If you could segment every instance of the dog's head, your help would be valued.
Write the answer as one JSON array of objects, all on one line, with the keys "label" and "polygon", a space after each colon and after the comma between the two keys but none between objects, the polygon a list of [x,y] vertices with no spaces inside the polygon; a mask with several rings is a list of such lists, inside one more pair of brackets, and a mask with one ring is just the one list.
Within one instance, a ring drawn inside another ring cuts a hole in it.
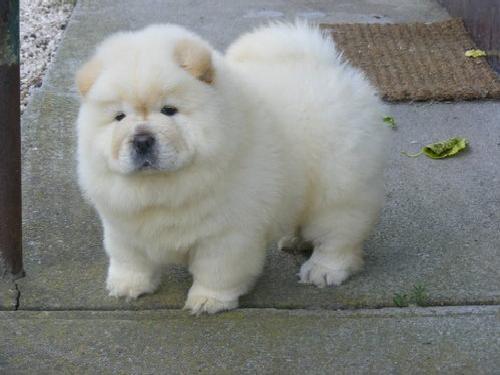
[{"label": "dog's head", "polygon": [[99,46],[95,54],[77,73],[76,82],[82,97],[82,104],[79,117],[79,140],[81,149],[96,162],[106,166],[110,171],[121,174],[133,174],[170,173],[189,166],[198,157],[210,157],[224,132],[220,116],[222,101],[213,86],[216,75],[213,50],[208,44],[193,34],[179,27],[171,25],[156,25],[137,32],[120,33],[110,37]]}]

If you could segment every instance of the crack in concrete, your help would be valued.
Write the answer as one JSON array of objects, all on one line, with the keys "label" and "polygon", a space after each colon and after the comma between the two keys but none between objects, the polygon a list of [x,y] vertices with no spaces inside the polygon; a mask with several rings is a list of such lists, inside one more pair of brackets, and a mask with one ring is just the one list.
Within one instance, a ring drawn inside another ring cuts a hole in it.
[{"label": "crack in concrete", "polygon": [[[278,311],[298,311],[321,312],[332,311],[336,312],[371,311],[379,311],[389,309],[404,311],[415,309],[426,309],[430,310],[434,309],[453,308],[486,307],[500,307],[499,301],[465,301],[458,303],[453,303],[431,304],[424,306],[411,305],[404,307],[397,307],[393,305],[362,306],[358,307],[335,308],[321,307],[287,306],[259,306],[243,305],[235,310],[230,310],[229,312],[233,311],[248,310],[263,310],[270,309]],[[44,306],[38,308],[34,307],[24,308],[20,308],[19,302],[15,310],[19,311],[34,312],[39,312],[43,311],[50,312],[73,311],[88,312],[140,312],[163,311],[183,311],[182,307],[158,307],[128,308],[108,307],[92,306],[88,307],[82,306],[72,308],[64,307],[57,308]],[[17,301],[20,301],[21,291],[16,287],[18,294]]]},{"label": "crack in concrete", "polygon": [[21,292],[19,287],[17,283],[15,281],[14,283],[14,288],[16,292],[15,300],[14,311],[15,311],[19,310],[20,304]]}]

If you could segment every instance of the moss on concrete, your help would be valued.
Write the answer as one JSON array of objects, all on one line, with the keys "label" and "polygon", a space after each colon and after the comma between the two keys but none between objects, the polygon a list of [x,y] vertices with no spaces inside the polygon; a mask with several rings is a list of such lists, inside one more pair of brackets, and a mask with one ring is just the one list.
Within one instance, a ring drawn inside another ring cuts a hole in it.
[{"label": "moss on concrete", "polygon": [[179,311],[107,312],[30,312],[0,313],[0,328],[7,339],[0,341],[0,369],[10,374],[28,370],[43,373],[56,371],[70,373],[76,370],[80,373],[286,373],[295,374],[362,373],[492,373],[500,365],[498,357],[498,307],[471,307],[462,308],[413,309],[409,310],[391,309],[351,312],[254,309],[196,318]]}]

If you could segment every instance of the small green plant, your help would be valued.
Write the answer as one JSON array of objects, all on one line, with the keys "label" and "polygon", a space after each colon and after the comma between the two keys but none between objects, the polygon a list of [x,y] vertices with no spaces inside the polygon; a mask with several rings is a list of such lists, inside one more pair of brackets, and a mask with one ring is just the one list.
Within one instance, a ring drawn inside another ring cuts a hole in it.
[{"label": "small green plant", "polygon": [[403,294],[395,293],[393,300],[394,304],[398,307],[407,307],[409,304],[408,300],[408,296],[405,294]]},{"label": "small green plant", "polygon": [[424,286],[420,284],[416,284],[413,288],[412,293],[412,302],[418,306],[427,306],[429,297],[426,289],[425,286]]},{"label": "small green plant", "polygon": [[421,284],[415,284],[409,294],[399,293],[395,293],[393,299],[393,303],[398,307],[408,307],[409,305],[424,306],[428,306],[429,296],[426,287]]}]

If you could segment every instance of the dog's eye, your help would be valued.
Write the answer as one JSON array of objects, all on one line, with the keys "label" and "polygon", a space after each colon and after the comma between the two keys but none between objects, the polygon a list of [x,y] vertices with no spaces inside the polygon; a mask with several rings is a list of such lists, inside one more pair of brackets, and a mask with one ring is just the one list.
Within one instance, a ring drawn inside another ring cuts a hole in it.
[{"label": "dog's eye", "polygon": [[161,109],[161,113],[167,116],[174,116],[178,111],[179,110],[175,107],[171,106],[165,106]]},{"label": "dog's eye", "polygon": [[120,113],[117,113],[114,119],[117,121],[119,121],[123,120],[126,116],[123,112],[118,112]]}]

